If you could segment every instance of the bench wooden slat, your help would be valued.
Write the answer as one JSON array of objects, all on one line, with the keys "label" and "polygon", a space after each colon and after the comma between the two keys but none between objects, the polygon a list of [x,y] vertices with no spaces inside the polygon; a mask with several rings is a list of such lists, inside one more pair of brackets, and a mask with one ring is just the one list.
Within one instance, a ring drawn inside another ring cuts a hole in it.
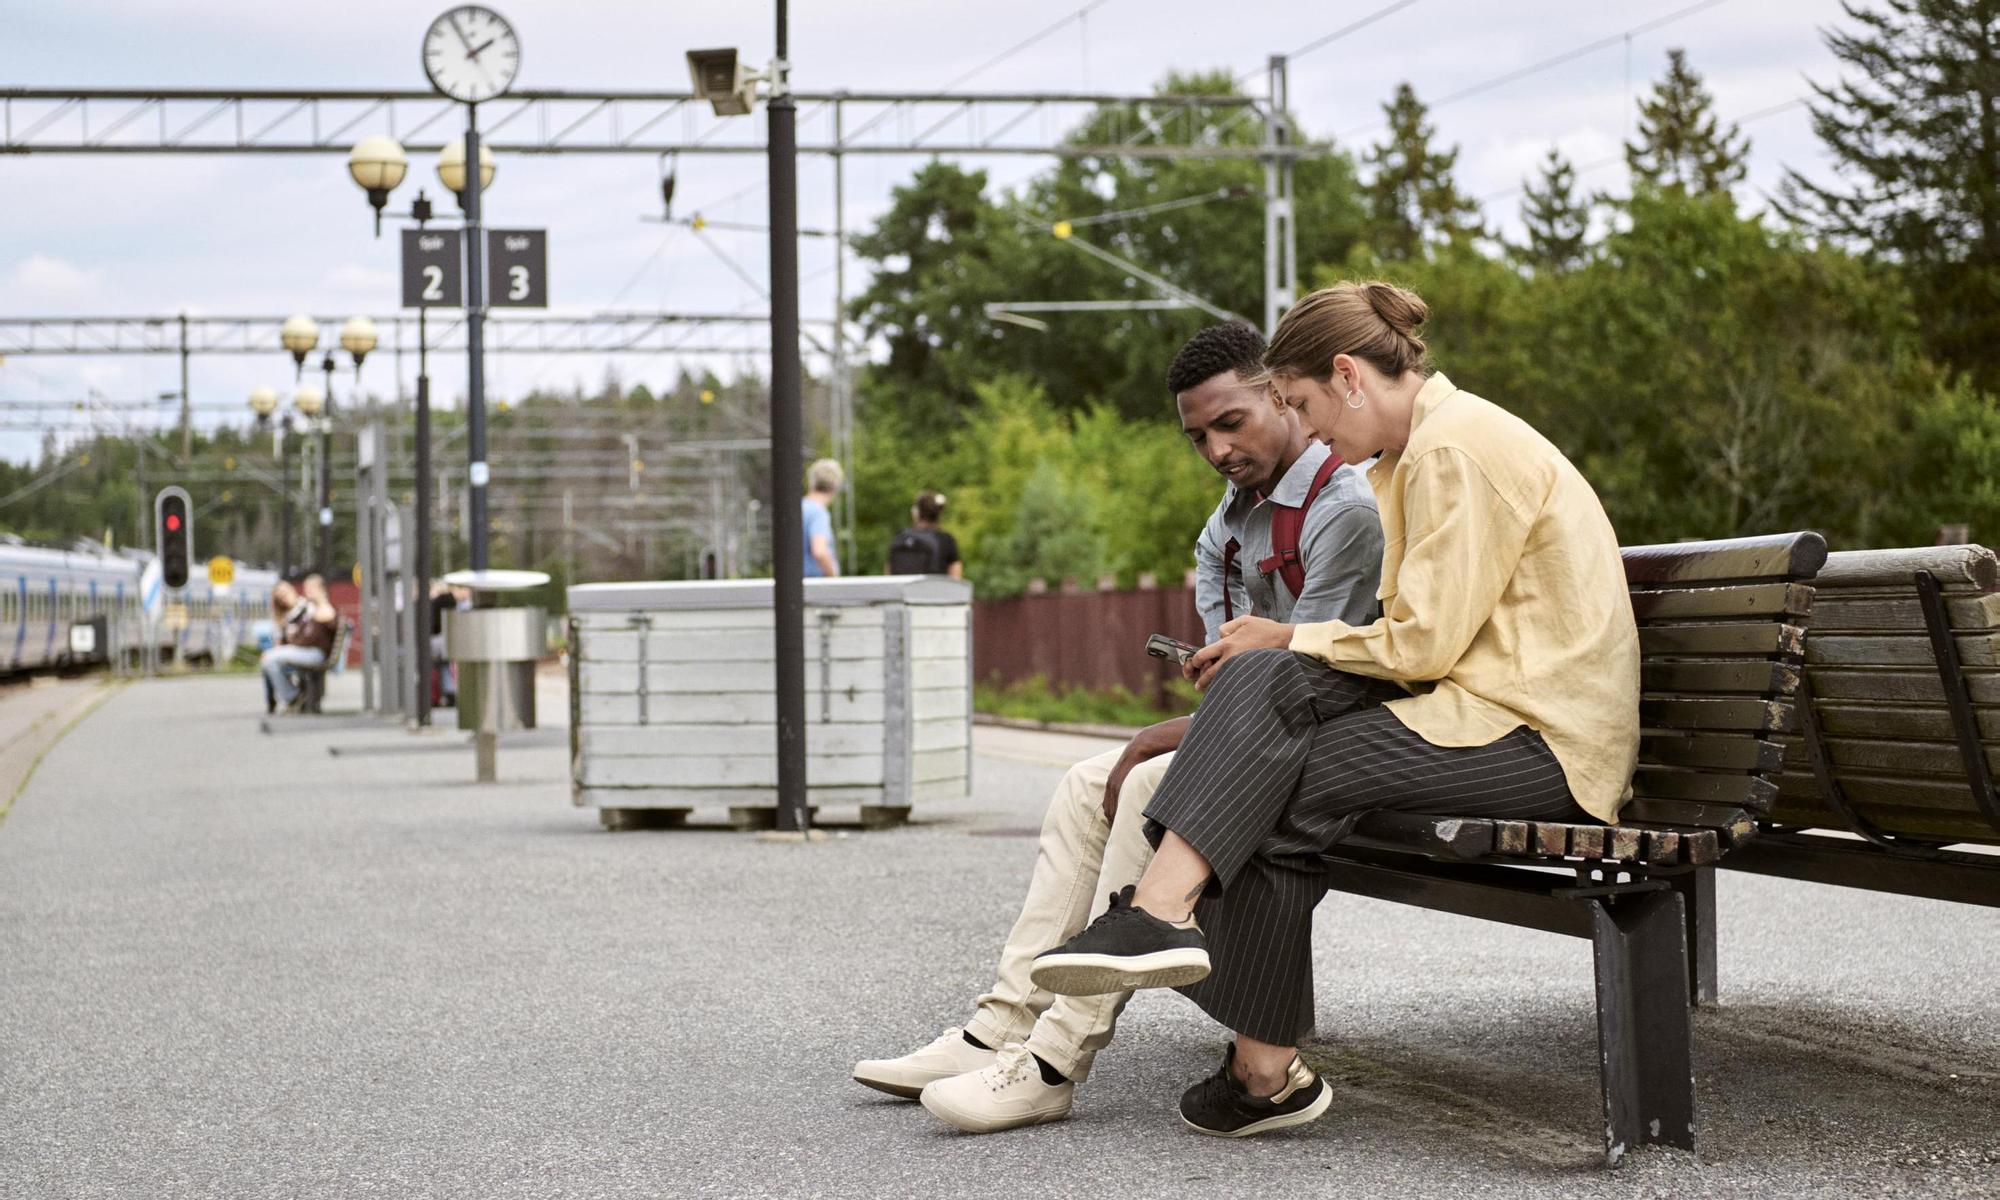
[{"label": "bench wooden slat", "polygon": [[1680,835],[1677,831],[1654,829],[1641,830],[1644,840],[1643,858],[1648,864],[1671,865],[1679,860]]},{"label": "bench wooden slat", "polygon": [[1605,854],[1606,858],[1618,861],[1636,861],[1640,856],[1641,835],[1638,829],[1623,825],[1609,828]]},{"label": "bench wooden slat", "polygon": [[[1815,697],[1827,700],[1865,700],[1945,704],[1943,683],[1935,670],[1909,671],[1817,668],[1810,671]],[[2000,673],[1967,670],[1965,677],[1970,698],[1974,704],[2000,704]]]},{"label": "bench wooden slat", "polygon": [[1642,736],[1640,759],[1642,763],[1716,770],[1770,773],[1780,768],[1785,754],[1784,747],[1776,742],[1748,736],[1727,734],[1680,734],[1654,732]]},{"label": "bench wooden slat", "polygon": [[1435,857],[1466,860],[1485,857],[1494,852],[1494,823],[1487,819],[1384,811],[1367,813],[1358,820],[1348,841],[1358,845],[1383,847]]},{"label": "bench wooden slat", "polygon": [[1777,788],[1769,779],[1747,774],[1729,774],[1684,771],[1641,766],[1635,774],[1632,787],[1635,796],[1667,800],[1682,800],[1745,807],[1760,811],[1769,807],[1776,794]]},{"label": "bench wooden slat", "polygon": [[[1964,763],[1957,743],[1928,741],[1845,738],[1828,738],[1825,743],[1837,773],[1843,768],[1865,773],[1890,775],[1913,774],[1964,779]],[[1810,764],[1802,739],[1788,738],[1782,742],[1784,768],[1801,773],[1810,772]],[[2000,744],[1982,743],[1990,771],[2000,778]]]},{"label": "bench wooden slat", "polygon": [[1496,853],[1506,855],[1526,854],[1530,845],[1531,833],[1529,823],[1523,821],[1507,820],[1494,821],[1494,847]]},{"label": "bench wooden slat", "polygon": [[1716,588],[1680,588],[1631,592],[1631,599],[1635,618],[1641,622],[1663,620],[1789,615],[1801,615],[1811,611],[1813,587],[1798,583],[1768,583]]},{"label": "bench wooden slat", "polygon": [[1588,859],[1603,859],[1607,840],[1608,828],[1600,826],[1572,825],[1569,829],[1570,851],[1573,856]]},{"label": "bench wooden slat", "polygon": [[1808,579],[1816,575],[1828,557],[1823,538],[1814,533],[1792,533],[1758,537],[1621,548],[1628,582],[1635,585],[1689,583],[1713,581]]},{"label": "bench wooden slat", "polygon": [[1771,622],[1718,622],[1706,624],[1660,624],[1641,626],[1638,631],[1642,654],[1698,657],[1732,655],[1783,656],[1798,657],[1803,651],[1805,632],[1802,627]]},{"label": "bench wooden slat", "polygon": [[[1934,841],[1941,843],[2000,844],[2000,840],[1977,815],[1867,804],[1860,809],[1865,819],[1879,830],[1894,835]],[[1850,827],[1845,817],[1825,807],[1804,803],[1795,804],[1782,799],[1765,820],[1781,825],[1849,831]]]},{"label": "bench wooden slat", "polygon": [[2000,588],[2000,561],[1989,548],[1973,545],[1846,551],[1828,554],[1814,580],[1816,587],[1839,588],[1909,584],[1917,570],[1930,571],[1945,587]]},{"label": "bench wooden slat", "polygon": [[[1912,588],[1905,599],[1882,596],[1854,597],[1835,591],[1826,592],[1814,603],[1813,624],[1820,630],[1835,632],[1864,631],[1920,631],[1926,628],[1919,602]],[[1952,629],[1964,632],[1990,630],[2000,627],[2000,592],[1948,597],[1945,603]]]},{"label": "bench wooden slat", "polygon": [[1753,660],[1648,660],[1642,662],[1641,681],[1643,691],[1662,693],[1775,695],[1789,697],[1797,690],[1799,670],[1793,664],[1757,659]]},{"label": "bench wooden slat", "polygon": [[1532,822],[1533,839],[1532,844],[1534,853],[1545,856],[1562,857],[1568,853],[1568,825],[1559,822]]},{"label": "bench wooden slat", "polygon": [[[1833,773],[1848,801],[1863,809],[1873,804],[1939,811],[1977,812],[1977,806],[1969,788],[1963,781],[1932,777],[1884,775],[1837,767]],[[1772,807],[1777,808],[1787,799],[1819,802],[1820,792],[1816,778],[1808,773],[1788,770],[1775,778],[1778,795]]]},{"label": "bench wooden slat", "polygon": [[[1805,657],[1807,664],[1830,666],[1862,665],[1892,667],[1906,666],[1935,668],[1935,657],[1928,637],[1921,635],[1826,635],[1816,629],[1807,639]],[[1961,665],[1968,668],[2000,668],[2000,633],[1975,633],[1956,636],[1958,655]]]},{"label": "bench wooden slat", "polygon": [[[1952,741],[1956,735],[1949,713],[1942,705],[1925,707],[1863,702],[1819,702],[1814,706],[1821,728],[1827,735],[1941,741]],[[2000,707],[1976,707],[1973,713],[1983,741],[2000,741]]]},{"label": "bench wooden slat", "polygon": [[1786,731],[1794,727],[1796,714],[1793,704],[1758,698],[1730,699],[1689,699],[1643,695],[1640,706],[1641,728],[1761,733]]},{"label": "bench wooden slat", "polygon": [[1706,828],[1716,832],[1724,844],[1733,846],[1749,839],[1755,832],[1756,816],[1749,810],[1734,806],[1684,801],[1635,798],[1624,805],[1620,812],[1620,823]]}]

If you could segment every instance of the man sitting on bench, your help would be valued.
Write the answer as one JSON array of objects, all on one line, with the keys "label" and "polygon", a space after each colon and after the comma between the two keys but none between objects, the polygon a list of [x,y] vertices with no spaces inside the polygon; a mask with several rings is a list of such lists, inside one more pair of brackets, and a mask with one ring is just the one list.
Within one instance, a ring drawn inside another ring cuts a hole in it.
[{"label": "man sitting on bench", "polygon": [[1352,460],[1382,454],[1370,473],[1386,537],[1379,620],[1289,624],[1249,616],[1194,658],[1207,695],[1145,815],[1157,852],[1140,881],[1079,936],[1037,957],[1032,982],[1066,996],[1087,997],[1137,987],[1178,986],[1237,1035],[1216,1074],[1188,1089],[1180,1102],[1184,1123],[1202,1133],[1234,1137],[1302,1124],[1326,1111],[1332,1092],[1296,1055],[1296,1042],[1311,1028],[1312,914],[1325,889],[1323,856],[1371,808],[1486,817],[1614,821],[1639,752],[1639,640],[1615,533],[1590,485],[1553,445],[1518,418],[1430,373],[1417,331],[1428,311],[1415,295],[1384,283],[1345,284],[1314,293],[1287,313],[1264,358],[1272,380],[1318,437]]},{"label": "man sitting on bench", "polygon": [[262,653],[259,663],[267,685],[267,704],[288,713],[298,712],[305,695],[296,671],[323,669],[334,644],[338,613],[332,605],[323,578],[316,574],[307,576],[301,590],[280,579],[273,589],[273,610],[280,615],[280,644]]},{"label": "man sitting on bench", "polygon": [[[1136,881],[1152,851],[1142,832],[1142,812],[1189,723],[1185,717],[1144,730],[1123,748],[1083,761],[1069,771],[1049,804],[1027,900],[1001,954],[997,979],[967,1023],[901,1059],[863,1061],[854,1068],[855,1080],[893,1095],[920,1097],[928,1110],[963,1131],[987,1132],[1061,1119],[1069,1114],[1073,1085],[1085,1077],[1095,1053],[1109,1043],[1126,994],[1063,1000],[1031,985],[1027,974],[1033,955],[1080,930],[1108,893]],[[1253,613],[1281,620],[1365,622],[1373,617],[1382,545],[1379,520],[1363,477],[1308,436],[1295,413],[1264,387],[1244,382],[1259,371],[1264,339],[1247,325],[1229,324],[1204,328],[1181,348],[1167,376],[1186,436],[1229,485],[1197,544],[1197,602],[1210,642],[1230,618]],[[1128,631],[1135,654],[1146,631]]]}]

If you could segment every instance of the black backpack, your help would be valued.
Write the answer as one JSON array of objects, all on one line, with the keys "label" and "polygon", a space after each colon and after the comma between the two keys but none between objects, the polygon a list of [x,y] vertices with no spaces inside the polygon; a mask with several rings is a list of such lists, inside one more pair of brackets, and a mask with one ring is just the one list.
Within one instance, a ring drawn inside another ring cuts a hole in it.
[{"label": "black backpack", "polygon": [[932,530],[909,528],[899,533],[892,541],[888,555],[888,570],[891,575],[942,574],[947,564],[942,563],[943,551],[938,539]]}]

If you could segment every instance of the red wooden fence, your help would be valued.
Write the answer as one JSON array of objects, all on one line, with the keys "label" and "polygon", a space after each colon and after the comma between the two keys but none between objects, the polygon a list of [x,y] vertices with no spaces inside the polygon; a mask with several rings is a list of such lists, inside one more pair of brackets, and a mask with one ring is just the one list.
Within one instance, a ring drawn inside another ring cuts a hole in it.
[{"label": "red wooden fence", "polygon": [[1156,631],[1199,646],[1205,635],[1188,586],[1117,591],[1060,591],[996,600],[975,600],[973,607],[974,678],[983,683],[1015,683],[1040,675],[1054,687],[1125,688],[1141,696],[1162,700],[1164,683],[1179,676],[1175,664],[1148,656],[1143,647],[1148,636]]}]

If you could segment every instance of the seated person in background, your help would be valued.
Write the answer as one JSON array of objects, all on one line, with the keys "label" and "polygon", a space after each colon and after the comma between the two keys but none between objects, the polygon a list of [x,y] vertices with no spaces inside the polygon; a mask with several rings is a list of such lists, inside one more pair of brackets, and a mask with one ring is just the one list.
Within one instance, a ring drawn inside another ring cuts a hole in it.
[{"label": "seated person in background", "polygon": [[939,527],[939,520],[946,504],[946,496],[927,488],[919,493],[911,509],[912,525],[896,535],[890,546],[887,563],[887,573],[893,575],[926,574],[944,574],[954,578],[963,578],[963,568],[957,544],[952,535]]},{"label": "seated person in background", "polygon": [[296,711],[303,698],[302,687],[293,672],[298,669],[317,669],[325,665],[334,643],[337,614],[329,598],[323,579],[316,574],[307,577],[301,590],[282,580],[273,589],[273,609],[280,624],[280,643],[260,655],[260,665],[272,702],[290,712]]},{"label": "seated person in background", "polygon": [[[853,1078],[869,1087],[921,1101],[930,1112],[966,1132],[989,1132],[1062,1119],[1069,1114],[1074,1083],[1085,1078],[1095,1053],[1108,1044],[1128,993],[1062,998],[1032,985],[1027,974],[1034,956],[1077,932],[1108,904],[1108,894],[1137,881],[1152,853],[1143,833],[1143,812],[1189,722],[1185,717],[1145,729],[1125,747],[1085,760],[1069,770],[1048,806],[1026,902],[1001,954],[993,989],[978,999],[972,1020],[902,1058],[859,1062]],[[1260,373],[1263,338],[1248,326],[1226,323],[1201,330],[1182,347],[1167,376],[1185,435],[1229,485],[1197,542],[1197,605],[1211,644],[1231,616],[1261,615],[1277,620],[1366,622],[1374,617],[1382,547],[1380,522],[1365,478],[1310,438],[1298,416],[1267,388],[1244,382]],[[1283,512],[1285,532],[1274,554],[1274,516]],[[1130,630],[1131,652],[1140,653],[1143,630]]]}]

